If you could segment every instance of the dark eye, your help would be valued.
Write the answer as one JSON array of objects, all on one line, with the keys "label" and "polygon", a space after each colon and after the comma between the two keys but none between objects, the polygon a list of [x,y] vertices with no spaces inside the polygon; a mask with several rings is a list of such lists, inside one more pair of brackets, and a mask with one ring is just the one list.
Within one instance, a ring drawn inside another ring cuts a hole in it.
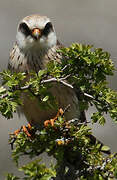
[{"label": "dark eye", "polygon": [[53,29],[52,23],[50,22],[48,22],[45,26],[45,27],[43,31],[43,35],[47,36]]},{"label": "dark eye", "polygon": [[30,35],[31,33],[30,29],[29,28],[26,23],[21,23],[19,26],[19,30],[26,36]]}]

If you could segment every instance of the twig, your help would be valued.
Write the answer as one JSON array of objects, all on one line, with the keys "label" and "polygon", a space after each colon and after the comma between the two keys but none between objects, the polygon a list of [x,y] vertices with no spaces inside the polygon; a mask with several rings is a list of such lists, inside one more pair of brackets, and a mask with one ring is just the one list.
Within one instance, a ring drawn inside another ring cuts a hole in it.
[{"label": "twig", "polygon": [[[46,80],[42,80],[41,83],[55,82],[59,82],[65,85],[66,86],[67,86],[73,89],[73,86],[70,84],[64,81],[65,80],[69,77],[71,76],[69,75],[67,75],[67,76],[59,79],[55,78],[48,79]],[[30,89],[31,88],[31,84],[27,85],[26,85],[22,87],[16,87],[15,91],[16,90],[23,90]],[[1,94],[0,99],[1,99],[5,98],[9,96],[8,93],[6,93],[2,95]]]},{"label": "twig", "polygon": [[46,80],[42,80],[41,83],[55,82],[59,82],[65,85],[66,86],[67,86],[73,89],[73,86],[70,84],[64,81],[65,80],[69,77],[71,76],[69,75],[67,75],[67,76],[59,79],[55,78],[48,79]]},{"label": "twig", "polygon": [[[65,81],[67,78],[71,76],[72,75],[68,75],[62,78],[56,79],[58,78],[52,78],[40,81],[42,82],[41,83],[58,82],[59,82],[68,87],[72,89],[74,88],[72,85]],[[26,85],[22,87],[21,87],[18,88],[17,86],[16,90],[23,90],[30,89],[31,88],[31,84],[27,85]],[[95,100],[95,98],[91,95],[87,93],[83,93],[85,97],[86,96],[90,98]],[[8,93],[6,93],[2,95],[1,94],[0,99],[2,99],[8,96]]]},{"label": "twig", "polygon": [[1,94],[0,99],[2,99],[8,96],[8,93],[6,93],[2,95]]},{"label": "twig", "polygon": [[68,64],[64,66],[62,70],[63,71],[69,66],[71,65],[69,64]]},{"label": "twig", "polygon": [[27,85],[22,87],[21,87],[17,90],[25,90],[30,88],[31,86],[32,85]]},{"label": "twig", "polygon": [[70,109],[70,104],[69,104],[64,108],[64,112],[63,115],[67,110],[68,112],[69,107]]},{"label": "twig", "polygon": [[92,95],[85,93],[84,94],[84,95],[92,99],[95,99]]},{"label": "twig", "polygon": [[[25,90],[30,88],[31,86],[32,85],[28,85],[18,88],[14,89],[16,90]],[[9,95],[10,94],[6,93],[2,95],[1,94],[0,99],[2,99],[8,97]]]},{"label": "twig", "polygon": [[75,118],[68,121],[70,123],[74,123],[76,120],[77,122],[77,125],[85,125],[89,123],[90,123],[90,121],[84,122],[78,122],[80,120],[77,118]]}]

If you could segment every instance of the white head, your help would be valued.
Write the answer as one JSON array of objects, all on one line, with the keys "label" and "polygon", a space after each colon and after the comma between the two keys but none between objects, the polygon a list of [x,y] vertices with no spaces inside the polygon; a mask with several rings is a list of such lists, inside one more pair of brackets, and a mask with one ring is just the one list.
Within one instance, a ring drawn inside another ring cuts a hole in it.
[{"label": "white head", "polygon": [[25,17],[20,23],[19,23],[16,37],[17,43],[19,47],[24,53],[28,51],[40,51],[45,49],[46,50],[56,45],[57,40],[55,31],[53,26],[50,20],[50,19],[45,16],[41,16],[37,14],[38,15],[33,15]]}]

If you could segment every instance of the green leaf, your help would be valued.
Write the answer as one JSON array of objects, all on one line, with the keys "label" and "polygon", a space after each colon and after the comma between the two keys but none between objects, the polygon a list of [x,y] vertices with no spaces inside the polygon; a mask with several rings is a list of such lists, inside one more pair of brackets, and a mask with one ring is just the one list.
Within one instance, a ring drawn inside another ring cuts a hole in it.
[{"label": "green leaf", "polygon": [[40,77],[44,75],[45,74],[45,70],[39,70],[38,75]]},{"label": "green leaf", "polygon": [[110,148],[109,147],[104,145],[104,146],[101,147],[101,150],[107,152],[105,151],[110,151]]},{"label": "green leaf", "polygon": [[0,93],[2,93],[6,91],[6,87],[5,89],[2,85],[0,88]]},{"label": "green leaf", "polygon": [[45,96],[42,101],[45,102],[49,99],[49,96]]},{"label": "green leaf", "polygon": [[45,175],[41,178],[39,179],[42,180],[52,180],[50,179],[54,176],[51,174],[47,175]]},{"label": "green leaf", "polygon": [[106,121],[105,120],[104,116],[99,112],[95,112],[97,113],[93,113],[93,115],[91,117],[93,123],[99,122],[100,125],[104,125]]},{"label": "green leaf", "polygon": [[21,179],[19,177],[15,176],[11,173],[10,175],[9,172],[6,176],[5,180],[16,180]]}]

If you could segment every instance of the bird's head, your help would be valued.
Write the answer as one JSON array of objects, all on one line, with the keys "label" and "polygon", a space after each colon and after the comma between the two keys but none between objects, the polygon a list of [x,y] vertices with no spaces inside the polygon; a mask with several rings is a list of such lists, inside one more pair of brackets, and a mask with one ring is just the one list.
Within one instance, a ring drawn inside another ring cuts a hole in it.
[{"label": "bird's head", "polygon": [[25,17],[22,21],[21,20],[18,26],[17,33],[16,37],[17,43],[20,49],[25,52],[26,51],[31,50],[38,51],[42,49],[48,49],[56,45],[57,40],[55,31],[53,26],[49,18],[45,16],[35,15]]}]

